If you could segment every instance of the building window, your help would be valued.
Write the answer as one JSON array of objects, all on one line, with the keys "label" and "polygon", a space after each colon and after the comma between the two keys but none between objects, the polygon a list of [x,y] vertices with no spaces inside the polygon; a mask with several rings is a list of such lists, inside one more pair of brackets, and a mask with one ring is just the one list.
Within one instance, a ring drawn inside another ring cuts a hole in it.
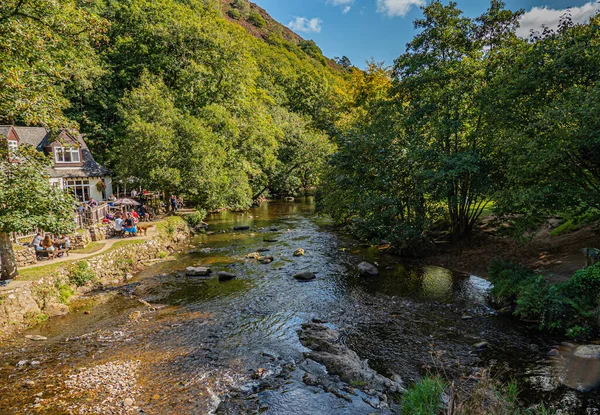
[{"label": "building window", "polygon": [[8,149],[10,154],[13,155],[13,156],[18,154],[18,142],[13,140],[8,140]]},{"label": "building window", "polygon": [[80,162],[80,157],[79,148],[75,147],[55,147],[55,159],[57,163],[76,163]]},{"label": "building window", "polygon": [[73,192],[75,196],[79,201],[83,202],[87,202],[90,198],[90,187],[88,179],[76,179],[72,180],[68,179],[70,180],[65,180],[65,189]]}]

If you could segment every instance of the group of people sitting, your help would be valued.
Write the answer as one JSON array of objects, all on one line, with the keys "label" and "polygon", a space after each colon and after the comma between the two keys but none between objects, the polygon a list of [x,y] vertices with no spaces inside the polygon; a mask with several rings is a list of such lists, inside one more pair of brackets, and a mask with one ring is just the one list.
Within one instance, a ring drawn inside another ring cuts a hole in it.
[{"label": "group of people sitting", "polygon": [[141,221],[150,221],[150,214],[145,210],[145,206],[142,205],[137,213],[133,208],[130,212],[121,213],[117,213],[114,217],[105,219],[106,220],[114,220],[114,228],[118,235],[122,237],[129,235],[130,236],[135,236],[138,232],[138,223]]},{"label": "group of people sitting", "polygon": [[53,259],[57,257],[62,257],[65,253],[68,257],[68,252],[71,247],[69,237],[64,234],[58,235],[45,234],[42,232],[38,232],[32,241],[32,245],[35,250],[37,259],[40,259],[43,255],[47,255],[48,259]]},{"label": "group of people sitting", "polygon": [[81,214],[82,214],[86,211],[98,206],[98,202],[93,198],[91,198],[86,202],[82,202],[77,205],[77,212]]}]

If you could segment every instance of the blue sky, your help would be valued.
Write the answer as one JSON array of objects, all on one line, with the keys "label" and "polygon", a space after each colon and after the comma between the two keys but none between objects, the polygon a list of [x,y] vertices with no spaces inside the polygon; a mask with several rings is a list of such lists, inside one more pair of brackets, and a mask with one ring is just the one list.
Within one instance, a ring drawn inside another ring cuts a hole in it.
[{"label": "blue sky", "polygon": [[[364,67],[364,62],[373,58],[377,61],[383,61],[390,65],[405,49],[405,45],[414,35],[413,20],[422,14],[418,6],[428,0],[253,0],[279,22],[290,27],[306,39],[313,39],[321,48],[326,56],[330,57],[346,55],[356,66]],[[527,34],[530,28],[538,28],[543,24],[554,26],[566,8],[570,8],[575,21],[586,21],[600,6],[595,0],[509,0],[505,1],[509,9],[523,9],[527,12],[522,20],[521,34]],[[459,6],[468,16],[476,16],[484,12],[489,4],[488,0],[457,0]]]}]

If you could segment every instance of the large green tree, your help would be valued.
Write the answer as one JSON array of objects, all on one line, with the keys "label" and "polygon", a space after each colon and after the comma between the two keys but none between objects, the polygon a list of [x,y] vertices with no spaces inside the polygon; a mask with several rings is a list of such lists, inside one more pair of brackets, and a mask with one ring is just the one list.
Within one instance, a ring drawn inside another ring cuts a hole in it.
[{"label": "large green tree", "polygon": [[[15,159],[4,145],[0,149],[0,280],[13,279],[18,275],[12,245],[11,232],[21,233],[30,232],[34,229],[39,228],[51,233],[68,232],[75,230],[74,213],[75,201],[72,195],[55,186],[51,185],[44,168],[50,164],[50,160],[42,153],[29,146],[25,145],[19,149],[18,159]],[[0,141],[6,138],[0,135]]]},{"label": "large green tree", "polygon": [[92,81],[103,71],[94,46],[101,42],[107,26],[105,21],[97,15],[85,10],[74,0],[3,0],[0,4],[0,124],[23,123],[33,125],[46,125],[54,127],[65,127],[73,123],[64,116],[63,112],[69,105],[68,95],[65,90],[75,86],[79,89],[91,89]]}]

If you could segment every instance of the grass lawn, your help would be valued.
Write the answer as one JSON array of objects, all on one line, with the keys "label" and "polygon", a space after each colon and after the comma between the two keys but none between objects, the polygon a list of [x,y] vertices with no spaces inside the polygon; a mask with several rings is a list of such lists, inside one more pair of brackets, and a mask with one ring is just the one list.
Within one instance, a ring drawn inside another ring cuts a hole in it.
[{"label": "grass lawn", "polygon": [[[22,270],[19,270],[19,275],[18,280],[25,281],[34,281],[58,271],[64,268],[67,268],[79,260],[70,260],[72,261],[56,262],[55,263],[49,262],[46,264]],[[109,249],[99,255],[103,255],[119,248],[132,245],[144,244],[147,240],[137,239],[126,239],[117,242]],[[95,257],[97,255],[93,255],[81,260],[87,260]],[[88,247],[93,244],[92,242]],[[102,245],[106,244],[100,243]]]},{"label": "grass lawn", "polygon": [[69,252],[79,254],[91,254],[99,251],[106,246],[106,243],[98,242],[92,242],[85,247],[85,248],[77,250],[73,250]]}]

